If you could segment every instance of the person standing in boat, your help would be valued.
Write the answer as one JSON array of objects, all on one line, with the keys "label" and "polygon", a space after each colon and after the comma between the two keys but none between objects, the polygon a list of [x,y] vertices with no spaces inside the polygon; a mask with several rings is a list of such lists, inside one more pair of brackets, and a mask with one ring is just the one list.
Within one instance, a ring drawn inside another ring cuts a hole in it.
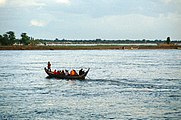
[{"label": "person standing in boat", "polygon": [[47,66],[49,71],[51,71],[51,63],[49,61]]}]

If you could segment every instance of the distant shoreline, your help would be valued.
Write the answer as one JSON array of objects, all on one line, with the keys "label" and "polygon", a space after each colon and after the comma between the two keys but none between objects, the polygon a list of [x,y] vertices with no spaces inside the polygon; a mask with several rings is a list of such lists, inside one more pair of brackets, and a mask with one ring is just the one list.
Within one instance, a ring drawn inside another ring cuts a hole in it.
[{"label": "distant shoreline", "polygon": [[128,46],[120,45],[105,45],[89,46],[24,46],[15,45],[11,46],[0,46],[0,50],[125,50],[129,49],[127,50],[143,49],[181,49],[181,45],[166,45],[150,46],[134,45],[126,45]]}]

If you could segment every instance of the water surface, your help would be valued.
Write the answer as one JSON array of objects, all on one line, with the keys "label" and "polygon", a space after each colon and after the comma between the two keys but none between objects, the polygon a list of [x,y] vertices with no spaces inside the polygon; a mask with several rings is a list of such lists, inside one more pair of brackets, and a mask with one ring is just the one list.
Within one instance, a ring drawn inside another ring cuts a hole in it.
[{"label": "water surface", "polygon": [[[67,120],[82,119],[103,119],[101,120],[108,119],[181,119],[181,51],[177,50],[75,50],[77,51],[68,50],[48,51],[0,51],[0,119],[16,120],[23,119],[41,119],[45,120],[54,119],[63,119]],[[43,69],[47,64],[48,60],[52,62],[52,69],[66,69],[70,70],[74,68],[77,70],[81,68],[85,69],[90,68],[86,81],[72,80],[48,79]]]}]

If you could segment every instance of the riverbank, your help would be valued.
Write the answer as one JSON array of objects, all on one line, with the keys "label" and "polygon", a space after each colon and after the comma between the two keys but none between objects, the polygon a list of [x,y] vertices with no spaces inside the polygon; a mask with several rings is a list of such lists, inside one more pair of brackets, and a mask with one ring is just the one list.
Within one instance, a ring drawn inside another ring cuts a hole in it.
[{"label": "riverbank", "polygon": [[18,46],[12,45],[14,46],[0,46],[0,50],[107,50],[111,49],[110,50],[114,49],[123,50],[127,49],[131,50],[136,49],[181,49],[181,45],[166,45],[150,46],[145,46],[139,45],[141,46],[135,45],[126,46],[120,45],[104,45],[88,46],[22,46],[16,45]]}]

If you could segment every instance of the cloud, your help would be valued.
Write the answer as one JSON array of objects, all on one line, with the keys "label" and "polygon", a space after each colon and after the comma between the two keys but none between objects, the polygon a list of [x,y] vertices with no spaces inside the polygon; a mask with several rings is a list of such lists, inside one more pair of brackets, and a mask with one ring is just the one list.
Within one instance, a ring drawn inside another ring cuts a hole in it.
[{"label": "cloud", "polygon": [[[2,23],[0,26],[0,31],[4,32],[9,29],[15,29],[18,33],[26,29],[32,32],[32,34],[37,35],[34,37],[41,37],[39,33],[48,33],[44,35],[48,38],[58,36],[68,38],[91,38],[99,38],[99,37],[112,39],[113,38],[117,39],[122,38],[164,38],[168,35],[172,36],[176,38],[181,38],[181,33],[180,35],[181,27],[180,29],[181,21],[181,0],[139,0],[135,1],[131,0],[0,0],[0,22]],[[39,29],[43,29],[40,32]]]},{"label": "cloud", "polygon": [[131,0],[89,0],[56,0],[58,1],[54,0],[58,3],[58,2],[62,4],[70,4],[71,2],[71,7],[58,6],[60,5],[58,4],[53,4],[54,6],[54,11],[67,13],[70,14],[77,14],[88,15],[92,17],[101,17],[115,15],[119,15],[138,14],[148,16],[152,16],[157,17],[160,15],[158,14],[163,14],[167,15],[170,13],[178,12],[181,13],[181,0],[139,0],[135,1]]},{"label": "cloud", "polygon": [[47,25],[47,22],[39,20],[31,20],[30,23],[31,26],[42,27]]},{"label": "cloud", "polygon": [[21,0],[11,0],[13,1],[8,1],[10,5],[18,7],[24,7],[37,6],[46,6],[46,4],[42,2],[35,0],[27,0],[29,1]]},{"label": "cloud", "polygon": [[4,5],[6,2],[6,0],[0,0],[0,6]]},{"label": "cloud", "polygon": [[[57,9],[61,10],[61,12],[77,14],[84,14],[94,17],[102,17],[112,15],[118,15],[137,14],[146,14],[150,16],[152,16],[156,14],[161,11],[162,12],[162,10],[158,9],[157,8],[161,6],[154,3],[152,0],[145,1],[145,0],[134,1],[126,0],[105,0],[71,0],[71,7],[57,7]],[[56,1],[60,3],[70,3],[70,0],[58,0]],[[163,8],[162,5],[161,7]],[[157,10],[161,10],[159,11]],[[65,2],[66,1],[68,2]]]},{"label": "cloud", "polygon": [[71,3],[70,0],[56,0],[56,3],[63,4],[65,4],[69,5]]},{"label": "cloud", "polygon": [[161,0],[163,3],[168,4],[174,1],[172,0]]},{"label": "cloud", "polygon": [[[57,25],[55,29],[57,33],[61,31],[65,38],[82,39],[94,38],[113,39],[165,39],[165,36],[170,36],[174,39],[175,38],[179,38],[181,29],[180,28],[180,22],[179,24],[180,19],[180,15],[174,14],[170,14],[167,16],[163,15],[165,14],[160,14],[158,17],[141,15],[139,14],[130,14],[126,15],[116,15],[108,16],[93,18],[91,16],[77,15],[74,16],[74,19],[63,21],[59,24],[55,23]],[[63,31],[66,29],[66,32]]]},{"label": "cloud", "polygon": [[179,0],[159,0],[162,2],[166,4],[174,4],[172,3],[177,4],[181,3],[181,1]]}]

